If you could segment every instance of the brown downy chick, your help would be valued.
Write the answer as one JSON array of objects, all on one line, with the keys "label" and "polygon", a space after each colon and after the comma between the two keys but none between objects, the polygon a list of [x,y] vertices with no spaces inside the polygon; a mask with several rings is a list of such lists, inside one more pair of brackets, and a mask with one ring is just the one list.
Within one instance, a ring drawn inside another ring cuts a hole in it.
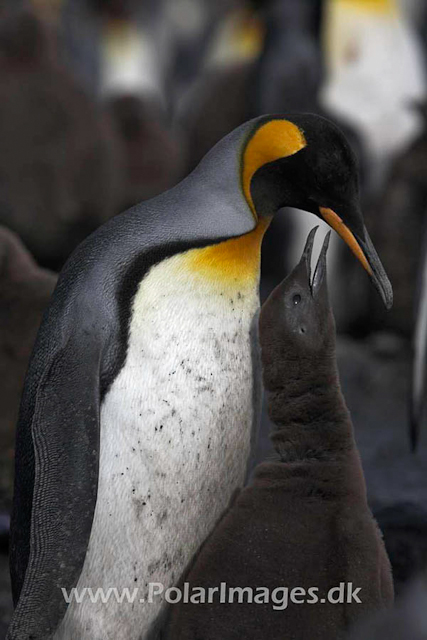
[{"label": "brown downy chick", "polygon": [[[312,281],[310,271],[310,262],[315,230],[310,233],[301,261],[287,279],[276,288],[262,307],[259,323],[264,384],[269,396],[270,417],[277,427],[271,436],[279,458],[257,466],[253,484],[242,491],[205,544],[186,578],[191,595],[193,587],[219,588],[212,602],[173,605],[168,639],[176,640],[259,639],[280,640],[329,640],[342,637],[350,623],[369,613],[392,605],[393,593],[390,566],[379,531],[367,504],[365,484],[350,417],[340,389],[335,354],[335,325],[329,302],[326,279],[327,235]],[[236,593],[233,602],[228,602],[229,588],[246,588],[239,603]],[[221,583],[226,583],[227,602],[219,602]]]},{"label": "brown downy chick", "polygon": [[58,271],[76,246],[103,223],[120,211],[121,186],[117,145],[117,140],[108,118],[84,92],[60,62],[53,35],[31,10],[0,10],[0,223],[19,235],[39,264]]}]

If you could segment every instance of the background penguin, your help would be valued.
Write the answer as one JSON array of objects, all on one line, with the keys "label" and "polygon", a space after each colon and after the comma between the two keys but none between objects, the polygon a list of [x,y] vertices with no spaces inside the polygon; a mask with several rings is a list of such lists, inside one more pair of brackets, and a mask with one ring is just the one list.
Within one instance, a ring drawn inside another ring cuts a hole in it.
[{"label": "background penguin", "polygon": [[18,12],[12,10],[0,14],[0,196],[0,223],[19,234],[25,245],[41,265],[54,269],[60,268],[73,249],[91,232],[119,211],[121,191],[120,172],[116,157],[116,147],[113,131],[100,111],[76,84],[70,75],[60,66],[53,38],[49,37],[44,27],[31,11]]},{"label": "background penguin", "polygon": [[153,197],[175,185],[184,174],[185,160],[184,143],[182,137],[168,125],[167,119],[157,102],[147,97],[131,93],[109,97],[105,105],[117,132],[121,147],[121,155],[123,163],[122,177],[123,183],[122,191],[124,198],[123,207],[127,208],[139,202]]},{"label": "background penguin", "polygon": [[[0,226],[0,377],[2,381],[0,397],[0,516],[10,513],[12,503],[13,469],[13,454],[15,429],[24,379],[32,349],[42,316],[56,283],[56,274],[40,268],[15,234]],[[0,533],[6,523],[6,519],[0,519]]]},{"label": "background penguin", "polygon": [[261,54],[256,65],[256,73],[255,108],[257,113],[269,113],[280,112],[285,104],[289,110],[302,111],[310,111],[317,102],[317,96],[323,75],[321,50],[320,45],[322,2],[318,0],[269,0],[261,4],[261,15],[264,20],[266,36]]},{"label": "background penguin", "polygon": [[427,605],[427,583],[425,574],[413,580],[406,590],[403,596],[396,601],[395,607],[375,614],[357,624],[346,637],[346,640],[424,640],[427,636],[427,618],[425,614]]},{"label": "background penguin", "polygon": [[[312,638],[328,640],[340,637],[350,622],[367,613],[390,605],[394,599],[390,567],[380,533],[367,504],[366,489],[350,417],[340,390],[335,351],[335,325],[328,299],[326,279],[326,256],[329,234],[325,240],[312,282],[309,268],[315,230],[309,236],[301,261],[285,281],[276,288],[261,308],[259,323],[259,333],[264,386],[269,395],[269,414],[275,426],[272,439],[279,458],[256,467],[253,484],[242,491],[202,549],[193,569],[185,580],[191,587],[214,588],[224,583],[229,587],[250,587],[255,595],[259,587],[269,589],[269,598],[252,603],[246,599],[242,603],[214,600],[212,604],[179,604],[173,607],[169,639],[174,640],[212,640],[242,637],[248,640],[292,638]],[[360,603],[304,603],[299,592],[296,605],[291,602],[286,610],[274,610],[271,595],[277,587],[301,587],[310,601],[310,587],[318,587],[317,598],[326,597],[329,589],[342,583],[360,587]]]},{"label": "background penguin", "polygon": [[[418,274],[422,263],[422,241],[426,220],[427,194],[427,133],[425,129],[419,137],[396,158],[388,170],[382,191],[366,209],[366,218],[369,222],[373,240],[379,251],[393,283],[394,295],[393,309],[390,314],[384,314],[366,287],[360,296],[364,303],[364,318],[356,315],[352,318],[353,323],[364,327],[365,331],[392,330],[410,340],[414,332],[414,311],[416,306]],[[427,109],[425,115],[427,123]]]},{"label": "background penguin", "polygon": [[7,639],[12,640],[33,635],[40,638],[93,640],[149,638],[161,624],[162,603],[120,604],[111,600],[108,607],[87,600],[66,606],[61,588],[127,586],[133,581],[145,593],[147,582],[160,582],[167,587],[175,584],[244,481],[258,420],[259,384],[253,346],[253,320],[258,309],[259,253],[263,234],[276,210],[288,204],[318,214],[339,232],[368,272],[388,307],[392,302],[391,286],[366,231],[359,208],[355,159],[341,132],[327,120],[311,115],[261,117],[247,123],[222,140],[187,178],[171,190],[112,219],[79,247],[63,269],[38,336],[24,391],[18,427],[11,560],[14,599],[17,604]]},{"label": "background penguin", "polygon": [[213,145],[225,135],[248,119],[264,113],[278,113],[282,111],[316,111],[317,102],[316,98],[321,79],[321,66],[319,4],[317,0],[305,0],[281,2],[269,0],[255,9],[252,2],[246,2],[245,9],[231,14],[227,24],[216,32],[212,38],[211,49],[199,78],[181,107],[181,118],[188,135],[189,157],[189,167],[193,168]]},{"label": "background penguin", "polygon": [[[116,134],[117,160],[120,164],[121,188],[120,210],[126,209],[141,201],[155,196],[176,184],[185,174],[185,146],[183,136],[171,122],[172,83],[168,81],[169,56],[173,58],[173,45],[166,43],[168,26],[162,11],[152,2],[145,3],[127,2],[73,2],[65,1],[57,31],[65,30],[68,35],[62,43],[70,67],[85,85],[89,83],[81,66],[80,56],[88,63],[87,74],[96,76],[85,90],[97,100],[108,114]],[[81,25],[82,21],[86,29],[83,39]],[[85,39],[90,50],[86,52]]]},{"label": "background penguin", "polygon": [[404,593],[408,586],[427,566],[427,511],[419,504],[399,502],[398,503],[376,510],[374,514],[383,535],[386,550],[392,566],[394,588],[396,597]]}]

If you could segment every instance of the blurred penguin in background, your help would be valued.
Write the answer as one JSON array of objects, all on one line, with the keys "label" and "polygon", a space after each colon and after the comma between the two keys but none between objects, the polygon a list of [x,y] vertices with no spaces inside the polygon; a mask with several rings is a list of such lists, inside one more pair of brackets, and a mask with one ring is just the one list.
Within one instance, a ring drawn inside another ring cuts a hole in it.
[{"label": "blurred penguin in background", "polygon": [[427,566],[427,512],[421,505],[407,502],[399,502],[375,511],[375,516],[383,535],[386,548],[393,570],[393,580],[396,597],[405,593],[412,581],[417,580]]},{"label": "blurred penguin in background", "polygon": [[123,18],[117,19],[113,17],[104,24],[100,100],[105,104],[113,123],[120,143],[122,162],[122,173],[124,180],[122,210],[154,196],[172,187],[183,177],[185,170],[185,156],[183,140],[177,128],[173,126],[169,112],[165,68],[157,53],[159,44],[147,26]]},{"label": "blurred penguin in background", "polygon": [[[173,103],[173,83],[170,77],[174,48],[165,2],[85,1],[81,0],[76,3],[69,0],[64,5],[61,23],[68,63],[79,76],[94,99],[104,105],[112,120],[120,145],[121,171],[123,178],[123,195],[120,205],[122,210],[141,201],[155,196],[173,186],[182,178],[185,172],[185,147],[182,135],[172,121]],[[79,30],[83,25],[83,38]]]},{"label": "blurred penguin in background", "polygon": [[254,5],[258,4],[264,21],[266,37],[261,54],[256,64],[257,69],[255,83],[254,108],[257,113],[276,113],[285,107],[295,111],[311,111],[317,103],[317,95],[321,85],[323,60],[319,45],[319,37],[321,30],[322,0],[271,0],[263,2],[254,1]]},{"label": "blurred penguin in background", "polygon": [[182,114],[189,137],[189,167],[193,167],[214,143],[231,130],[249,118],[265,113],[273,113],[281,111],[314,110],[316,103],[316,96],[321,78],[321,54],[319,48],[320,0],[266,0],[262,2],[247,2],[228,15],[212,38],[200,79],[189,94]]},{"label": "blurred penguin in background", "polygon": [[[341,267],[346,273],[345,282],[341,280],[337,299],[343,312],[337,314],[340,330],[360,338],[374,330],[384,321],[389,329],[395,323],[407,333],[413,317],[412,309],[402,318],[402,308],[413,295],[415,282],[414,271],[419,242],[417,215],[411,210],[417,199],[416,193],[408,194],[408,187],[416,180],[410,156],[419,154],[420,140],[425,127],[425,120],[415,105],[426,98],[426,74],[422,45],[404,4],[396,0],[327,0],[324,4],[323,40],[325,55],[325,80],[319,96],[322,107],[332,116],[349,125],[356,131],[364,149],[364,185],[365,205],[370,223],[376,230],[376,241],[381,243],[392,263],[392,279],[396,286],[396,302],[392,314],[387,318],[376,305],[344,252]],[[415,224],[407,224],[408,214]],[[399,250],[406,241],[406,249]]]},{"label": "blurred penguin in background", "polygon": [[17,233],[39,263],[50,268],[59,269],[72,251],[87,235],[117,212],[120,189],[115,156],[114,136],[97,108],[85,95],[58,62],[54,44],[47,35],[43,25],[30,10],[16,11],[1,12],[0,38],[0,222]]},{"label": "blurred penguin in background", "polygon": [[425,124],[427,120],[427,108],[423,106],[414,107],[413,111],[423,116],[424,127],[420,135],[393,161],[386,174],[384,185],[379,194],[366,209],[369,223],[376,245],[380,246],[385,263],[391,273],[395,295],[393,308],[389,314],[383,314],[368,290],[364,288],[366,305],[364,318],[353,318],[353,322],[363,323],[366,327],[366,331],[387,330],[397,332],[408,340],[412,338],[415,326],[415,311],[420,290],[417,285],[422,267],[424,250],[423,239],[427,218],[427,132]]},{"label": "blurred penguin in background", "polygon": [[422,120],[412,108],[412,103],[423,99],[426,94],[426,81],[421,47],[414,30],[408,21],[397,0],[327,0],[324,13],[325,19],[324,40],[325,44],[326,80],[322,88],[321,101],[329,113],[354,126],[362,137],[375,170],[372,177],[374,187],[378,187],[380,178],[388,162],[407,147],[422,130]]},{"label": "blurred penguin in background", "polygon": [[[138,30],[139,47],[145,48],[148,42],[153,49],[155,60],[154,64],[160,71],[159,75],[164,83],[162,89],[173,102],[170,106],[172,110],[182,91],[197,75],[212,33],[224,15],[240,4],[242,0],[160,0],[62,0],[61,19],[62,38],[69,65],[73,67],[88,91],[99,94],[103,86],[103,68],[105,61],[105,44],[107,31],[113,26],[117,29],[120,24],[128,29],[131,24],[134,31]],[[144,73],[142,66],[139,70]]]},{"label": "blurred penguin in background", "polygon": [[346,640],[424,640],[427,636],[427,618],[426,614],[427,602],[427,581],[425,575],[413,581],[408,588],[403,596],[397,600],[394,609],[378,613],[359,624],[346,636]]},{"label": "blurred penguin in background", "polygon": [[121,208],[125,209],[142,201],[153,197],[174,186],[185,173],[185,157],[184,142],[181,134],[169,127],[165,113],[158,106],[154,100],[130,93],[112,97],[107,101],[106,106],[116,130],[120,142],[123,184]]},{"label": "blurred penguin in background", "polygon": [[88,93],[95,96],[99,95],[102,86],[104,45],[109,27],[113,24],[135,22],[140,16],[147,23],[152,23],[152,17],[157,13],[155,0],[145,0],[141,3],[136,0],[61,0],[57,16],[63,56],[67,65],[73,72],[75,76]]},{"label": "blurred penguin in background", "polygon": [[11,507],[13,480],[13,455],[16,425],[21,394],[30,356],[42,316],[56,283],[56,274],[40,268],[15,234],[4,227],[0,227],[0,376],[1,380],[0,403],[0,514],[9,512]]},{"label": "blurred penguin in background", "polygon": [[163,17],[166,27],[169,46],[169,61],[168,84],[172,89],[174,114],[179,113],[179,109],[181,100],[191,85],[203,71],[204,63],[216,34],[221,24],[228,21],[228,17],[244,5],[244,0],[193,0],[164,0],[164,13]]}]

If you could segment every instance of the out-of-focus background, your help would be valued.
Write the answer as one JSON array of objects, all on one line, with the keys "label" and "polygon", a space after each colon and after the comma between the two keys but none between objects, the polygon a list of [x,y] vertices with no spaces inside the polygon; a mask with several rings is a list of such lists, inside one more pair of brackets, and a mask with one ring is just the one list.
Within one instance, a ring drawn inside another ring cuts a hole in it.
[{"label": "out-of-focus background", "polygon": [[[12,499],[14,431],[25,372],[37,329],[61,268],[74,248],[90,233],[114,215],[173,186],[191,170],[211,146],[240,123],[263,113],[310,111],[331,118],[344,130],[360,161],[362,203],[367,226],[395,289],[394,309],[387,314],[367,277],[340,239],[334,242],[330,257],[329,280],[339,335],[338,348],[342,387],[351,410],[366,477],[370,503],[380,523],[393,564],[397,592],[427,565],[427,443],[423,436],[416,456],[410,452],[408,433],[411,378],[415,352],[423,352],[427,319],[426,223],[427,219],[427,1],[419,0],[1,0],[0,19],[0,639],[4,636],[12,610],[7,563],[7,534]],[[290,210],[277,217],[264,241],[261,292],[263,299],[298,260],[308,230],[320,221],[309,214]],[[257,459],[271,455],[268,420],[264,414]]]}]

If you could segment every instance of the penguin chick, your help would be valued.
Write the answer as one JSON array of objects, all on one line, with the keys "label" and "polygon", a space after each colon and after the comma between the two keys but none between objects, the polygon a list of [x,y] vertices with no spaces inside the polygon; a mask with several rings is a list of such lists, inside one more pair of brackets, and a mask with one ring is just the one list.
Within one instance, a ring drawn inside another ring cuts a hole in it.
[{"label": "penguin chick", "polygon": [[[173,607],[168,638],[172,640],[260,639],[326,639],[341,637],[349,623],[367,613],[389,606],[394,598],[390,567],[380,533],[367,504],[365,484],[350,417],[340,389],[335,352],[335,325],[328,299],[326,279],[327,234],[312,282],[310,275],[310,262],[315,230],[310,233],[301,261],[288,278],[275,289],[261,309],[259,324],[264,386],[269,393],[269,414],[276,427],[271,437],[279,458],[257,466],[253,484],[241,492],[203,548],[185,581],[190,587],[215,588],[225,583],[227,588],[246,587],[252,590],[253,604],[247,595],[220,603],[215,597],[212,604],[183,604]],[[329,590],[340,586],[346,600],[339,604],[328,601]],[[286,607],[278,604],[276,588],[289,588]],[[347,597],[352,587],[360,601]]]},{"label": "penguin chick", "polygon": [[2,381],[0,397],[0,512],[9,510],[11,506],[13,467],[13,444],[20,399],[26,370],[42,316],[56,283],[56,274],[39,268],[18,237],[7,229],[0,227],[0,377]]}]

